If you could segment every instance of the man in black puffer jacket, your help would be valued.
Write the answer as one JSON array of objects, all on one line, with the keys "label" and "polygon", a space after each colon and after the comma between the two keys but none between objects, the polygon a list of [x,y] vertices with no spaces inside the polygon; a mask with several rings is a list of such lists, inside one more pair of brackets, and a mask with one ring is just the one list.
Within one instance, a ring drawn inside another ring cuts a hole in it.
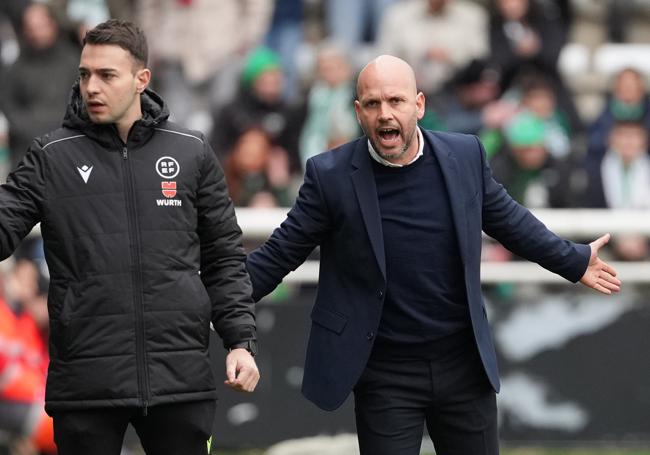
[{"label": "man in black puffer jacket", "polygon": [[126,426],[133,424],[147,453],[182,454],[205,454],[214,416],[216,392],[207,349],[211,322],[230,352],[226,360],[226,384],[238,390],[253,391],[260,376],[254,361],[256,330],[250,280],[245,269],[241,235],[220,164],[203,136],[167,121],[168,113],[161,98],[147,88],[152,73],[146,68],[147,46],[143,33],[130,23],[113,20],[98,25],[86,35],[80,61],[79,81],[74,87],[63,127],[34,141],[27,155],[0,189],[0,259],[6,258],[39,221],[51,277],[49,300],[51,360],[46,389],[46,409],[53,417],[59,454],[119,455]]}]

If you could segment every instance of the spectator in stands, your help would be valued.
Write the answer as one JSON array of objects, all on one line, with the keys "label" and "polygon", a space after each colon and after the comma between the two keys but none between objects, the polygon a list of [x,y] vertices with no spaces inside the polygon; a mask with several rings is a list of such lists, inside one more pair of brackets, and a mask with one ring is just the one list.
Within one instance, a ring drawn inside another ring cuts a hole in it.
[{"label": "spectator in stands", "polygon": [[504,131],[505,143],[504,149],[493,158],[491,162],[492,170],[496,180],[502,183],[510,195],[521,204],[533,208],[559,208],[569,206],[571,201],[568,174],[568,170],[564,166],[562,161],[553,156],[546,145],[547,124],[544,120],[529,112],[524,111],[519,113],[509,122]]},{"label": "spectator in stands", "polygon": [[557,97],[552,85],[544,75],[540,74],[532,74],[523,78],[518,85],[521,92],[521,108],[526,111],[530,112],[544,123],[544,142],[545,147],[554,158],[566,158],[571,151],[570,128],[568,116],[558,108]]},{"label": "spectator in stands", "polygon": [[340,47],[331,43],[327,43],[322,45],[318,52],[316,66],[316,78],[308,94],[306,119],[300,135],[300,154],[303,165],[310,157],[349,141],[358,135],[359,130],[351,100],[354,100],[354,82],[352,76],[352,70],[345,51]]},{"label": "spectator in stands", "polygon": [[441,91],[438,95],[429,98],[428,108],[434,110],[439,117],[441,122],[448,131],[472,134],[478,134],[486,127],[485,116],[485,107],[499,98],[499,73],[487,64],[486,60],[480,60],[474,59],[459,71],[455,75],[449,84],[449,89]]},{"label": "spectator in stands", "polygon": [[35,4],[27,10],[23,18],[20,55],[17,61],[9,68],[3,85],[1,89],[4,100],[4,111],[9,123],[9,142],[12,167],[23,157],[33,138],[57,127],[60,123],[69,94],[70,88],[77,77],[79,52],[59,35],[59,27],[49,7],[42,4]]},{"label": "spectator in stands", "polygon": [[39,292],[39,272],[35,265],[27,260],[20,260],[8,276],[4,285],[4,296],[0,285],[0,430],[9,434],[16,453],[30,453],[55,454],[56,448],[54,443],[52,419],[44,411],[45,383],[49,358],[47,348],[48,326],[48,317],[46,297]]},{"label": "spectator in stands", "polygon": [[591,168],[599,165],[608,147],[611,129],[617,122],[624,121],[640,122],[650,131],[650,100],[644,75],[639,71],[633,68],[625,68],[618,72],[613,79],[611,93],[607,96],[606,105],[588,130],[587,166]]},{"label": "spectator in stands", "polygon": [[439,90],[445,82],[451,78],[455,72],[473,59],[488,55],[488,15],[483,7],[469,0],[410,0],[396,3],[386,11],[378,35],[378,47],[383,52],[401,57],[413,65],[420,86],[425,94],[430,95]]},{"label": "spectator in stands", "polygon": [[296,56],[303,40],[303,15],[304,9],[303,0],[275,0],[274,10],[265,43],[268,47],[279,55],[285,77],[284,94],[287,101],[296,102],[301,94],[301,82],[296,60]]},{"label": "spectator in stands", "polygon": [[[0,2],[0,17],[6,17],[11,24],[15,32],[19,33],[22,25],[23,15],[24,13],[32,3],[31,0],[4,0]],[[2,66],[4,61],[0,58],[0,83],[2,80],[3,70]],[[0,51],[2,48],[2,42],[0,39]]]},{"label": "spectator in stands", "polygon": [[607,38],[609,42],[620,43],[631,42],[632,40],[628,32],[630,22],[635,18],[634,14],[647,14],[650,9],[650,2],[647,0],[604,0],[606,7],[605,19],[607,27]]},{"label": "spectator in stands", "polygon": [[242,69],[239,94],[237,99],[213,113],[214,125],[211,136],[211,142],[215,151],[220,158],[225,160],[228,152],[233,149],[242,134],[250,129],[257,128],[263,130],[273,140],[273,145],[283,148],[288,154],[291,174],[301,174],[302,170],[298,151],[298,138],[301,126],[298,110],[283,99],[284,77],[278,55],[266,47],[258,47],[248,54]]},{"label": "spectator in stands", "polygon": [[273,7],[272,0],[139,0],[136,4],[136,16],[146,34],[150,39],[152,62],[152,68],[155,74],[154,87],[168,103],[175,119],[185,126],[204,131],[210,131],[210,112],[214,106],[222,106],[231,100],[237,88],[237,80],[242,58],[253,48],[261,43],[268,29]]},{"label": "spectator in stands", "polygon": [[85,33],[96,25],[112,17],[123,17],[129,14],[125,11],[118,11],[122,8],[128,8],[127,2],[133,1],[131,0],[47,0],[48,5],[50,5],[63,29],[67,32],[71,40],[80,47]]},{"label": "spectator in stands", "polygon": [[226,177],[231,197],[236,206],[289,206],[293,200],[290,190],[291,181],[286,151],[276,146],[274,147],[270,138],[264,130],[253,128],[244,132],[238,139],[233,149],[228,155],[225,167]]},{"label": "spectator in stands", "polygon": [[[589,168],[587,192],[586,190],[582,206],[596,208],[633,209],[650,209],[650,156],[647,152],[649,142],[648,138],[650,134],[646,126],[639,122],[622,121],[613,125],[609,133],[608,148],[599,166]],[[619,235],[613,244],[614,250],[621,259],[632,260],[640,260],[649,256],[648,240],[642,236],[632,235]]]},{"label": "spectator in stands", "polygon": [[569,91],[565,86],[557,69],[557,64],[560,52],[567,40],[567,33],[561,22],[547,15],[548,8],[541,8],[534,0],[492,0],[489,35],[491,62],[502,71],[501,86],[504,91],[514,85],[523,72],[534,72],[544,74],[550,81],[556,93],[561,110],[568,113],[572,129],[579,130],[582,126]]},{"label": "spectator in stands", "polygon": [[339,43],[352,54],[356,56],[366,43],[374,43],[379,36],[378,30],[384,14],[389,14],[390,6],[402,0],[328,0],[324,2],[328,38]]}]

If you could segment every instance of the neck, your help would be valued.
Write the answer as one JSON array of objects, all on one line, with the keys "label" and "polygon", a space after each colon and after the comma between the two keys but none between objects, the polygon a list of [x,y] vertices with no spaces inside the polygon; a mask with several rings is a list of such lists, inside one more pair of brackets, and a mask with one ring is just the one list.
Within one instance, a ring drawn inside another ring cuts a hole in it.
[{"label": "neck", "polygon": [[129,133],[132,127],[135,122],[142,118],[142,113],[140,104],[139,100],[134,106],[132,112],[124,116],[120,121],[116,123],[116,127],[119,135],[122,141],[126,144],[128,137]]}]

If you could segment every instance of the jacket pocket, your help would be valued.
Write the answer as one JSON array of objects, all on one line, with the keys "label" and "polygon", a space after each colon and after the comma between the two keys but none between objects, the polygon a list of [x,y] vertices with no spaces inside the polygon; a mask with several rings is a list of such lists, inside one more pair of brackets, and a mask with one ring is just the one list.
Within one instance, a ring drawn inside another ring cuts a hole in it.
[{"label": "jacket pocket", "polygon": [[50,313],[50,357],[53,359],[59,359],[63,360],[67,359],[66,341],[65,336],[67,326],[69,322],[69,308],[71,304],[70,300],[73,298],[72,286],[66,283],[65,286],[57,287],[55,292],[50,291],[50,303],[48,309]]},{"label": "jacket pocket", "polygon": [[321,326],[338,334],[342,332],[347,324],[348,320],[346,316],[332,311],[326,308],[319,306],[314,306],[311,315],[312,321]]}]

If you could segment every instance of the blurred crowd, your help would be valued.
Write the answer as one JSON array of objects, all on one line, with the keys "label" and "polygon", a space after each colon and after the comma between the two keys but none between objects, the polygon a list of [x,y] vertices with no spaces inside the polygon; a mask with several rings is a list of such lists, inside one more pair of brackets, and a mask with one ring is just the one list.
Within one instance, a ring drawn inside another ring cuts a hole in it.
[{"label": "blurred crowd", "polygon": [[[474,134],[482,139],[495,176],[517,200],[531,208],[650,208],[650,0],[38,0],[1,0],[0,11],[0,182],[23,156],[33,138],[59,126],[77,70],[80,42],[85,30],[113,16],[138,22],[148,36],[154,89],[168,102],[174,121],[206,134],[222,163],[235,205],[251,207],[292,206],[308,158],[361,135],[353,107],[356,73],[374,56],[388,52],[411,63],[427,102],[423,128]],[[46,273],[37,239],[33,240],[0,273],[0,447],[11,442],[14,454],[47,453],[45,417],[31,411],[32,404],[41,402],[47,355]],[[617,236],[611,255],[620,260],[644,260],[650,256],[648,239],[638,236]],[[16,367],[35,374],[32,391],[17,393],[7,386]],[[25,405],[12,422],[4,422],[4,403],[12,400]],[[489,259],[511,259],[509,253],[496,246],[485,248]],[[606,55],[594,63],[604,48],[611,51]]]}]

